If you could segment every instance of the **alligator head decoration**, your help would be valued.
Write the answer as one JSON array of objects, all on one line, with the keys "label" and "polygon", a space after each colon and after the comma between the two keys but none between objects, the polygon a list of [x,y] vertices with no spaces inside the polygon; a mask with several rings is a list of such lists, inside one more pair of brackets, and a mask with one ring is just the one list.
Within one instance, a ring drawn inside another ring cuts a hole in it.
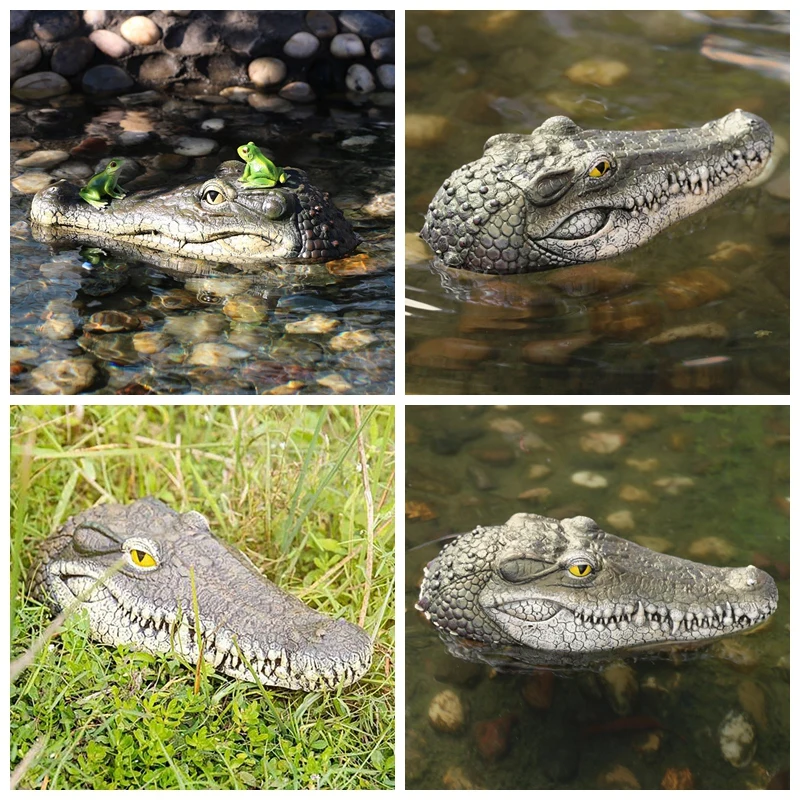
[{"label": "alligator head decoration", "polygon": [[[245,557],[213,536],[205,518],[195,511],[180,514],[151,497],[127,505],[103,505],[74,516],[42,546],[42,558],[32,572],[33,594],[57,611],[79,602],[88,614],[92,637],[108,645],[124,644],[149,653],[178,652],[193,664],[202,658],[225,675],[266,685],[307,691],[333,689],[353,683],[362,677],[371,663],[372,641],[363,629],[344,620],[327,618],[265,579]],[[194,612],[196,598],[199,617]]]},{"label": "alligator head decoration", "polygon": [[764,170],[773,149],[774,137],[769,125],[760,117],[738,110],[699,128],[643,131],[583,130],[566,116],[550,117],[530,135],[499,134],[486,141],[483,157],[456,170],[444,183],[429,206],[421,236],[433,250],[438,264],[477,272],[503,274],[522,273],[611,258],[638,247],[669,226],[717,201],[731,190],[755,178]]},{"label": "alligator head decoration", "polygon": [[40,191],[33,199],[31,210],[32,233],[39,240],[62,248],[81,244],[107,248],[115,252],[182,272],[203,272],[203,262],[231,265],[243,271],[264,271],[274,262],[292,264],[329,261],[347,256],[360,241],[348,221],[328,197],[310,182],[305,171],[287,167],[284,182],[274,187],[249,186],[241,181],[245,164],[234,160],[221,163],[212,177],[192,180],[172,189],[145,189],[111,201],[101,209],[84,202],[78,187],[64,180]]},{"label": "alligator head decoration", "polygon": [[582,665],[682,644],[699,644],[750,629],[766,620],[777,608],[778,592],[772,577],[755,567],[731,568],[713,567],[662,554],[604,532],[589,518],[577,517],[560,521],[532,514],[514,514],[505,525],[478,528],[447,545],[426,567],[417,608],[433,623],[453,656],[508,668],[543,665]]}]

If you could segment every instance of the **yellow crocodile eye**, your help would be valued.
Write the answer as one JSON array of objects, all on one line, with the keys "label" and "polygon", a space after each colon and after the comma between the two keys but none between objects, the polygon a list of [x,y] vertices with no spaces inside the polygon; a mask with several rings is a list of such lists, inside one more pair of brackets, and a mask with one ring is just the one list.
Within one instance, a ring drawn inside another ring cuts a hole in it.
[{"label": "yellow crocodile eye", "polygon": [[597,178],[602,177],[611,167],[611,163],[607,160],[601,160],[594,165],[588,173],[590,177]]},{"label": "yellow crocodile eye", "polygon": [[586,577],[592,573],[594,568],[588,563],[572,564],[568,569],[568,570],[571,575],[578,577]]},{"label": "yellow crocodile eye", "polygon": [[205,192],[204,199],[208,204],[215,205],[222,204],[226,202],[226,198],[224,194],[214,189],[210,189]]},{"label": "yellow crocodile eye", "polygon": [[147,568],[156,567],[157,565],[154,557],[145,551],[138,549],[131,549],[129,553],[132,563],[138,567]]}]

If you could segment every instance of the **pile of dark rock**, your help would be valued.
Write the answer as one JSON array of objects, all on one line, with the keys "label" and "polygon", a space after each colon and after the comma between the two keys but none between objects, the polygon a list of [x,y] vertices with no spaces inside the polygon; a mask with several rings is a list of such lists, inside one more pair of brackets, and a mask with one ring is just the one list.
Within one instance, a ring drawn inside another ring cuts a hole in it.
[{"label": "pile of dark rock", "polygon": [[11,11],[11,95],[19,100],[39,100],[78,91],[101,98],[150,89],[166,89],[198,95],[220,92],[246,91],[242,98],[256,108],[273,108],[282,102],[307,103],[335,94],[348,94],[354,99],[394,91],[394,12],[350,11],[168,11],[138,12],[89,10],[81,11]]}]

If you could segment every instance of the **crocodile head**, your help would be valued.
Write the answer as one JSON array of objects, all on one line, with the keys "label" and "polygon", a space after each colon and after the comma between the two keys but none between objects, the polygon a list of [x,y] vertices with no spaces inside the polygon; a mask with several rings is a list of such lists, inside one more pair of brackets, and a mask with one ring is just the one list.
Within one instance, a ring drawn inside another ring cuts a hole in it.
[{"label": "crocodile head", "polygon": [[755,567],[719,568],[664,555],[604,532],[590,519],[582,516],[560,521],[532,514],[515,514],[505,525],[481,528],[458,537],[427,565],[417,607],[435,626],[453,654],[467,659],[499,664],[506,660],[528,664],[582,664],[648,649],[660,649],[670,645],[701,643],[746,630],[764,621],[777,609],[777,587],[770,576]]},{"label": "crocodile head", "polygon": [[[197,512],[177,513],[156,499],[146,498],[127,506],[106,504],[77,515],[43,545],[41,560],[32,575],[33,593],[56,610],[66,609],[78,600],[87,613],[93,638],[110,645],[127,644],[149,653],[178,652],[194,664],[201,657],[225,675],[251,682],[255,677],[265,685],[310,691],[349,685],[364,675],[371,661],[372,643],[364,630],[344,620],[334,620],[315,611],[264,578],[243,555],[214,538],[204,517]],[[191,574],[193,570],[202,648],[198,645]]]},{"label": "crocodile head", "polygon": [[32,230],[37,239],[56,245],[85,244],[119,250],[131,256],[141,253],[145,261],[150,253],[170,257],[230,264],[243,270],[253,270],[273,262],[303,262],[326,261],[343,257],[356,247],[359,240],[349,223],[324,193],[311,184],[305,172],[292,168],[286,169],[287,182],[271,188],[251,187],[239,181],[245,165],[237,161],[221,163],[213,177],[184,184],[171,190],[147,189],[112,201],[104,208],[95,208],[80,198],[79,187],[63,180],[37,193],[31,205]]},{"label": "crocodile head", "polygon": [[550,117],[530,135],[500,134],[487,140],[483,157],[453,172],[431,201],[421,235],[444,266],[488,273],[522,273],[611,258],[643,244],[665,228],[707,206],[763,172],[772,151],[774,139],[770,126],[758,116],[738,110],[696,129],[625,131],[583,130],[566,116]]}]

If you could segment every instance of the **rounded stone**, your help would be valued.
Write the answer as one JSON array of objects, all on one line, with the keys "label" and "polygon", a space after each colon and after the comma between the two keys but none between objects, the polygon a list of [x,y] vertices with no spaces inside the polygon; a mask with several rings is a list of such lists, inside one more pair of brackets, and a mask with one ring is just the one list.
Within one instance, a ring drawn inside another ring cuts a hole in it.
[{"label": "rounded stone", "polygon": [[14,179],[11,182],[14,189],[23,194],[35,194],[39,191],[51,185],[55,179],[49,173],[41,171],[31,171],[25,173]]},{"label": "rounded stone", "polygon": [[356,35],[352,33],[343,33],[335,36],[332,41],[330,47],[332,55],[337,58],[345,59],[362,57],[366,53],[364,45],[361,39]]},{"label": "rounded stone", "polygon": [[95,45],[86,37],[77,37],[61,42],[55,49],[51,57],[51,69],[55,72],[67,76],[75,75],[85,69],[95,54]]},{"label": "rounded stone", "polygon": [[225,120],[220,118],[210,118],[202,122],[200,126],[201,130],[208,132],[217,132],[223,130],[226,125]]},{"label": "rounded stone", "polygon": [[630,68],[622,62],[606,59],[596,59],[590,58],[576,63],[565,72],[566,77],[575,83],[586,85],[611,86],[616,84],[628,76],[630,72]]},{"label": "rounded stone", "polygon": [[279,93],[280,97],[293,102],[306,103],[315,102],[316,96],[311,86],[307,83],[299,81],[294,81],[283,86]]},{"label": "rounded stone", "polygon": [[266,95],[256,92],[252,92],[248,97],[248,102],[250,106],[258,110],[269,111],[276,113],[286,113],[292,110],[294,107],[291,102],[275,95]]},{"label": "rounded stone", "polygon": [[307,25],[313,34],[320,38],[332,38],[337,32],[337,23],[335,18],[329,13],[325,11],[314,10],[307,13],[305,19]]},{"label": "rounded stone", "polygon": [[10,94],[20,99],[43,99],[68,93],[71,89],[68,81],[62,76],[54,72],[38,72],[23,76],[14,82]]},{"label": "rounded stone", "polygon": [[32,371],[31,376],[34,387],[42,394],[53,395],[58,394],[75,395],[90,387],[96,377],[96,372],[92,362],[85,358],[74,358],[61,361],[54,361],[46,362]]},{"label": "rounded stone", "polygon": [[130,55],[133,51],[133,46],[121,36],[111,31],[105,30],[96,30],[89,34],[89,40],[104,54],[116,59],[124,58]]},{"label": "rounded stone", "polygon": [[54,313],[47,318],[38,329],[41,336],[51,340],[68,340],[74,335],[76,327],[75,322],[69,314],[65,313]]},{"label": "rounded stone", "polygon": [[180,59],[173,55],[168,53],[157,53],[146,58],[141,64],[139,68],[138,78],[143,83],[155,86],[161,86],[172,79],[181,70],[181,63]]},{"label": "rounded stone", "polygon": [[41,58],[41,48],[38,42],[32,39],[25,39],[11,46],[11,82],[15,81],[23,75],[29,72],[37,66]]},{"label": "rounded stone", "polygon": [[345,80],[347,88],[351,91],[361,94],[368,94],[374,91],[376,87],[375,81],[373,76],[369,69],[365,66],[360,64],[355,64],[350,66],[347,72]]},{"label": "rounded stone", "polygon": [[195,345],[186,363],[192,365],[215,367],[230,367],[236,361],[247,358],[250,354],[246,351],[231,345],[222,343],[206,342]]},{"label": "rounded stone", "polygon": [[219,49],[219,36],[213,23],[207,19],[199,19],[192,21],[183,32],[180,51],[183,56],[212,55]]},{"label": "rounded stone", "polygon": [[600,474],[589,471],[580,471],[575,473],[571,477],[571,481],[575,484],[586,488],[597,489],[606,488],[608,485],[608,480]]},{"label": "rounded stone", "polygon": [[78,25],[78,16],[76,11],[39,11],[33,25],[34,32],[40,41],[51,42],[59,41],[66,38],[74,32]]},{"label": "rounded stone", "polygon": [[393,21],[377,13],[369,11],[344,11],[339,14],[339,24],[343,29],[371,39],[379,38],[394,35],[395,25]]},{"label": "rounded stone", "polygon": [[82,81],[83,90],[88,94],[98,96],[112,96],[126,91],[134,85],[133,79],[120,67],[113,65],[99,65],[89,69],[84,75]]},{"label": "rounded stone", "polygon": [[109,17],[108,12],[103,10],[86,10],[83,14],[84,23],[89,27],[93,29],[103,28],[107,24]]},{"label": "rounded stone", "polygon": [[340,325],[339,321],[331,318],[323,314],[312,314],[298,321],[287,323],[285,327],[286,334],[321,334],[330,332]]},{"label": "rounded stone", "polygon": [[375,39],[370,46],[370,53],[373,59],[377,61],[383,61],[394,62],[395,58],[395,41],[394,37]]},{"label": "rounded stone", "polygon": [[161,30],[149,17],[143,16],[133,16],[123,22],[120,28],[120,34],[128,41],[135,45],[142,46],[147,46],[152,45],[159,41],[161,37]]},{"label": "rounded stone", "polygon": [[383,87],[388,90],[393,91],[395,88],[395,68],[393,64],[384,64],[379,66],[376,71],[378,79]]},{"label": "rounded stone", "polygon": [[364,330],[346,331],[332,338],[329,344],[331,350],[339,352],[357,350],[368,346],[377,341],[378,337],[368,330]]},{"label": "rounded stone", "polygon": [[441,732],[456,733],[463,729],[466,721],[466,713],[463,705],[458,695],[452,690],[445,690],[433,697],[428,710],[428,716],[432,727]]},{"label": "rounded stone", "polygon": [[218,143],[213,140],[204,138],[203,137],[180,137],[176,140],[174,150],[175,154],[193,157],[199,157],[207,155],[215,151],[218,147]]},{"label": "rounded stone", "polygon": [[406,114],[406,145],[409,147],[422,149],[443,144],[448,139],[452,125],[446,116],[430,114],[412,114]]},{"label": "rounded stone", "polygon": [[284,62],[276,58],[264,57],[253,60],[248,67],[248,74],[251,81],[258,87],[265,87],[280,84],[285,78],[287,74],[287,68]]},{"label": "rounded stone", "polygon": [[19,169],[47,169],[65,161],[69,158],[69,153],[62,150],[40,150],[26,157],[19,159],[15,162],[15,166]]},{"label": "rounded stone", "polygon": [[10,13],[10,29],[13,34],[24,28],[27,23],[30,16],[30,11],[12,10]]},{"label": "rounded stone", "polygon": [[319,49],[320,43],[318,38],[312,34],[304,31],[300,31],[291,36],[288,41],[284,44],[283,51],[288,57],[301,59],[313,57]]},{"label": "rounded stone", "polygon": [[719,726],[719,737],[720,747],[723,757],[732,765],[737,768],[746,767],[752,760],[757,748],[756,734],[755,729],[746,713],[730,710]]}]

